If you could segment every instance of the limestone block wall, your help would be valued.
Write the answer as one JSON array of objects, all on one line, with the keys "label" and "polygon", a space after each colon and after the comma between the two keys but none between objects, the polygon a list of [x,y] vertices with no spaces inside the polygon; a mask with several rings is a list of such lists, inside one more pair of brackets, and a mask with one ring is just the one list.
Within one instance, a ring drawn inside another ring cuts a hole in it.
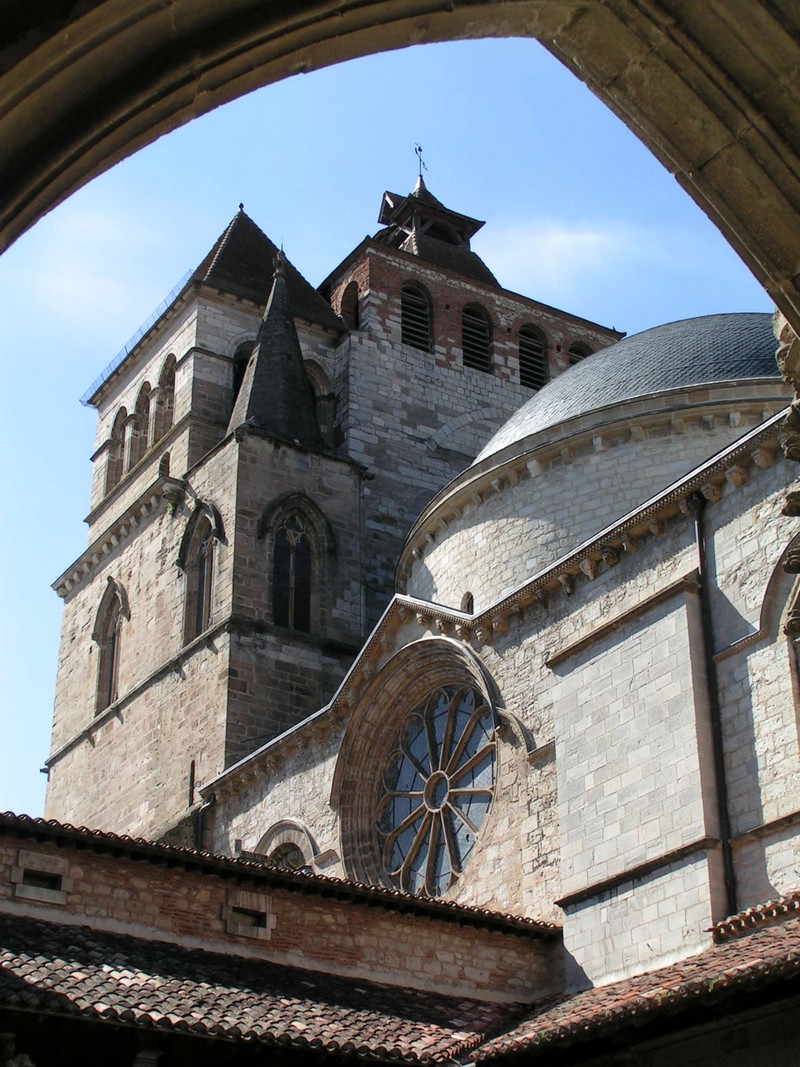
[{"label": "limestone block wall", "polygon": [[[98,402],[92,475],[89,536],[90,542],[100,526],[124,509],[119,488],[106,495],[106,483],[110,440],[115,418],[123,407],[130,416],[134,411],[140,390],[145,381],[155,390],[169,356],[175,356],[176,363],[173,426],[181,421],[190,410],[191,386],[189,369],[183,359],[196,343],[197,323],[197,305],[193,302],[175,307],[143,343],[140,350],[128,356],[119,370],[104,387]],[[122,483],[138,480],[139,469],[129,475],[123,474]],[[167,446],[166,441],[155,442],[155,450],[160,455]],[[100,507],[108,497],[107,507]]]},{"label": "limestone block wall", "polygon": [[[579,576],[569,597],[557,594],[516,614],[489,644],[468,640],[496,687],[502,715],[496,795],[473,855],[451,894],[457,900],[564,922],[571,984],[602,983],[691,953],[707,943],[707,928],[725,914],[715,775],[698,598],[691,585],[698,559],[692,518],[679,514],[611,567],[602,563],[593,578]],[[798,677],[794,650],[777,628],[796,579],[781,573],[772,624],[753,642],[717,658],[739,907],[743,907],[797,887]],[[221,788],[212,814],[214,847],[254,850],[270,827],[285,817],[307,827],[333,873],[348,869],[341,842],[352,839],[329,804],[348,705],[337,705],[274,745],[237,786]],[[771,468],[749,467],[749,481],[729,480],[705,512],[714,624],[722,603],[744,606],[761,619],[780,555],[796,532],[796,520],[780,515],[788,472],[777,457]],[[421,604],[380,643],[380,660],[370,663],[369,699],[378,701],[371,720],[379,730],[381,665],[413,641],[438,635],[436,610]],[[735,558],[737,544],[751,529],[759,532],[759,541],[735,567],[715,563]],[[753,797],[765,806],[758,816],[773,823],[753,832]]]},{"label": "limestone block wall", "polygon": [[212,777],[225,765],[225,715],[230,639],[222,633],[209,642],[197,645],[190,653],[165,663],[142,692],[118,702],[112,711],[87,724],[84,732],[51,763],[45,811],[47,818],[116,832],[155,838],[184,816],[192,801],[192,782]]},{"label": "limestone block wall", "polygon": [[[711,415],[701,406],[682,417],[676,430],[675,419],[642,412],[638,401],[635,423],[625,404],[608,416],[608,422],[585,429],[582,422],[559,433],[555,447],[552,434],[515,466],[512,460],[483,476],[466,472],[451,488],[452,506],[444,498],[439,509],[431,508],[414,536],[415,558],[405,553],[409,574],[406,588],[409,595],[458,608],[466,591],[472,592],[476,612],[482,610],[570,550],[614,522],[743,434],[743,420]],[[748,427],[761,420],[761,405],[744,420]]]},{"label": "limestone block wall", "polygon": [[[204,754],[198,757],[197,778],[210,777],[224,766],[224,717],[228,672],[228,637],[219,633],[208,643],[186,645],[184,619],[188,577],[177,565],[179,552],[196,500],[215,504],[220,514],[224,535],[216,545],[210,624],[212,628],[230,616],[232,608],[233,537],[235,524],[237,450],[230,448],[215,453],[205,466],[194,471],[184,502],[171,514],[163,498],[150,517],[129,529],[126,536],[65,598],[52,739],[47,809],[51,817],[81,822],[101,820],[100,825],[140,833],[150,832],[189,802],[185,784],[175,785],[175,775],[185,776],[192,757],[184,755],[195,736]],[[108,709],[96,708],[99,647],[92,636],[109,578],[124,588],[129,612],[120,629],[118,699]],[[98,786],[113,779],[114,789]]]}]

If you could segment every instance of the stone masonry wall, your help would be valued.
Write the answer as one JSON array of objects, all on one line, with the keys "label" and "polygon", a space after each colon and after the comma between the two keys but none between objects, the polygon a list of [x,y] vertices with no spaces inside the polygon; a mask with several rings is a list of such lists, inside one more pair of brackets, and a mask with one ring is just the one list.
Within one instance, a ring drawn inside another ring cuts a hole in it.
[{"label": "stone masonry wall", "polygon": [[[184,781],[191,758],[196,760],[197,781],[214,776],[224,766],[224,717],[228,671],[228,639],[223,633],[202,644],[186,646],[184,623],[187,578],[177,565],[179,549],[197,499],[217,506],[225,535],[215,546],[215,567],[210,628],[231,616],[237,453],[230,446],[215,453],[204,466],[194,470],[184,501],[171,515],[163,499],[158,510],[130,532],[65,599],[55,705],[47,809],[49,816],[137,833],[150,833],[189,804]],[[91,636],[109,577],[124,586],[131,615],[121,625],[118,701],[96,716],[98,648]]]},{"label": "stone masonry wall", "polygon": [[[601,565],[593,581],[581,576],[569,597],[559,595],[514,617],[490,645],[471,642],[498,689],[501,704],[526,732],[502,728],[496,798],[465,872],[451,893],[459,901],[563,921],[573,983],[603,982],[695,951],[707,941],[707,927],[724,912],[713,765],[696,594],[678,590],[662,598],[678,579],[691,575],[698,562],[691,519],[679,516],[612,567]],[[723,729],[734,833],[752,826],[751,795],[762,797],[767,815],[784,819],[760,836],[733,838],[741,908],[796,886],[797,821],[785,820],[800,808],[797,774],[796,664],[786,656],[773,656],[774,636],[743,650],[739,660],[756,657],[756,673],[747,681],[733,655],[719,661]],[[307,827],[333,873],[340,870],[342,828],[329,802],[342,726],[328,715],[302,727],[271,750],[268,772],[249,777],[245,792],[222,790],[211,814],[214,847],[256,849],[261,838],[279,819],[290,818]],[[796,530],[796,520],[780,515],[784,487],[791,474],[778,457],[771,469],[752,468],[745,484],[726,483],[720,501],[708,504],[705,517],[716,616],[722,603],[750,603],[748,619],[758,619],[775,564]],[[398,628],[374,670],[399,648],[437,629],[422,611]],[[743,535],[757,530],[759,545],[735,566],[717,567],[713,561],[733,560]],[[509,537],[508,552],[520,531],[498,519],[495,537]],[[749,702],[745,708],[734,693],[749,684]]]},{"label": "stone masonry wall", "polygon": [[[264,959],[308,970],[359,977],[367,980],[494,1001],[525,1001],[558,988],[561,979],[556,941],[486,929],[474,922],[457,923],[360,900],[338,899],[330,893],[286,889],[274,875],[249,863],[224,873],[116,856],[3,835],[0,839],[0,910],[63,923],[89,923],[95,928],[241,956]],[[10,872],[21,865],[47,870],[54,859],[68,888],[64,904],[16,898]],[[265,910],[268,927],[230,929],[224,911],[244,895],[248,898],[243,906]]]},{"label": "stone masonry wall", "polygon": [[[589,429],[564,430],[555,449],[548,439],[526,456],[526,462],[508,485],[502,466],[470,492],[466,485],[464,499],[458,501],[463,513],[444,522],[430,521],[431,541],[417,539],[417,559],[413,560],[407,586],[408,595],[458,608],[465,592],[472,592],[476,612],[480,611],[601,530],[741,436],[744,431],[738,408],[744,398],[730,398],[733,418],[723,409],[704,410],[702,404],[680,419],[677,433],[674,419],[649,417],[637,401],[635,422],[624,407]],[[761,406],[745,422],[761,421]],[[491,476],[502,488],[496,493],[488,482]],[[661,405],[655,401],[653,408],[661,412]]]}]

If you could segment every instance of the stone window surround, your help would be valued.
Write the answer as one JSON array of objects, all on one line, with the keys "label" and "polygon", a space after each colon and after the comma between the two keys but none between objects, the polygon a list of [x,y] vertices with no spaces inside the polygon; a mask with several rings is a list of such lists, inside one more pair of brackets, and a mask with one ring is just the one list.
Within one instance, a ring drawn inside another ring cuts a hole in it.
[{"label": "stone window surround", "polygon": [[295,512],[304,520],[305,531],[311,550],[311,573],[310,634],[317,635],[324,633],[325,627],[330,564],[335,551],[335,540],[332,528],[326,516],[310,496],[302,492],[290,492],[270,503],[263,511],[257,526],[257,538],[264,541],[267,558],[267,580],[266,601],[268,605],[269,621],[273,622],[273,566],[276,537],[278,532]]},{"label": "stone window surround", "polygon": [[[404,719],[433,690],[450,685],[475,687],[491,709],[498,711],[500,702],[496,686],[476,655],[459,641],[446,637],[429,637],[410,643],[393,655],[370,682],[353,711],[342,739],[333,779],[330,804],[339,815],[342,861],[347,879],[378,885],[389,885],[383,869],[376,827],[376,813],[381,791],[381,775],[389,753]],[[484,834],[492,816],[491,810],[482,826]]]},{"label": "stone window surround", "polygon": [[[221,914],[227,933],[260,940],[270,940],[277,921],[272,909],[272,896],[268,893],[239,889],[229,889],[226,894],[226,902],[222,907]],[[259,916],[262,921],[241,921],[244,912],[254,919]]]},{"label": "stone window surround", "polygon": [[292,819],[282,819],[272,825],[261,838],[253,852],[268,859],[280,848],[287,845],[295,846],[302,853],[305,866],[312,867],[319,850],[310,832],[303,823]]},{"label": "stone window surround", "polygon": [[[68,896],[73,889],[73,879],[68,876],[69,866],[68,860],[64,857],[21,848],[17,852],[16,864],[11,867],[10,880],[12,884],[14,897],[49,904],[66,905]],[[59,888],[48,888],[25,884],[25,878],[28,873],[51,875],[59,879]]]}]

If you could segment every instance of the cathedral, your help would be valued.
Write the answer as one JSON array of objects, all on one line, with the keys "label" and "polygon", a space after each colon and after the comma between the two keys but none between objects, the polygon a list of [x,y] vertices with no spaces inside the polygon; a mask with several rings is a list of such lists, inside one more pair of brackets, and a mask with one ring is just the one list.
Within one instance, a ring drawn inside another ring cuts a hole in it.
[{"label": "cathedral", "polygon": [[69,1055],[136,1064],[356,1062],[632,1064],[786,1065],[800,1058],[800,498],[783,444],[791,390],[781,376],[770,315],[719,313],[627,335],[504,289],[470,245],[482,222],[444,206],[419,179],[411,194],[383,193],[376,230],[313,288],[242,207],[165,310],[87,392],[97,420],[86,549],[53,584],[64,603],[45,820],[0,816],[1,1031],[7,1063],[50,1063],[41,1021]]}]

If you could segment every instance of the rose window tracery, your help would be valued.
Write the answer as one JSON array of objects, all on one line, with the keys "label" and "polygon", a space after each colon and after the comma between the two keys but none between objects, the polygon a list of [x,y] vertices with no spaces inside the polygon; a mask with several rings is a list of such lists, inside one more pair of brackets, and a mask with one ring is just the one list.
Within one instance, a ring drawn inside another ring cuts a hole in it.
[{"label": "rose window tracery", "polygon": [[407,717],[384,767],[377,823],[384,872],[395,886],[412,894],[441,896],[453,885],[463,870],[493,800],[496,766],[495,713],[478,690],[470,686],[449,686],[436,689]]}]

